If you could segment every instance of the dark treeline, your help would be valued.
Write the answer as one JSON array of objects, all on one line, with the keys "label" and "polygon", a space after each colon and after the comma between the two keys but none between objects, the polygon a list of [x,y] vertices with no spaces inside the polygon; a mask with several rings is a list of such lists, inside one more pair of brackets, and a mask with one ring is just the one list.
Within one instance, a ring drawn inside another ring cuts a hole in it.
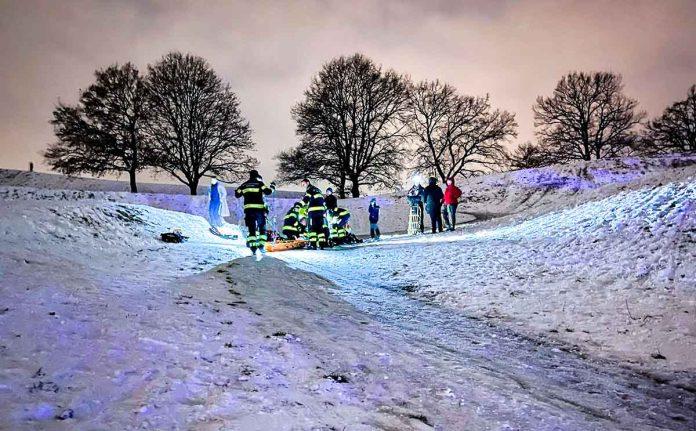
[{"label": "dark treeline", "polygon": [[[625,95],[621,75],[605,72],[572,72],[561,78],[551,96],[539,96],[533,106],[537,142],[525,142],[508,152],[504,145],[518,136],[515,114],[494,108],[488,95],[481,96],[461,94],[454,86],[437,81],[412,82],[409,77],[378,65],[362,54],[333,58],[313,77],[303,99],[290,110],[300,144],[277,154],[280,181],[293,182],[306,178],[326,181],[336,189],[340,197],[359,196],[363,189],[395,188],[400,182],[402,173],[407,169],[434,176],[444,182],[447,178],[465,177],[491,171],[537,167],[576,160],[589,160],[635,154],[692,153],[696,151],[696,85],[690,88],[685,100],[677,101],[656,118],[648,121],[635,100]],[[128,173],[132,192],[137,191],[136,174],[145,169],[167,173],[188,186],[194,195],[203,176],[215,176],[233,182],[258,163],[248,152],[254,148],[249,123],[241,114],[237,97],[203,58],[173,52],[148,67],[144,76],[132,64],[116,65],[95,72],[95,82],[82,92],[77,105],[57,104],[51,120],[57,139],[44,154],[53,169],[68,174],[87,173],[98,176],[110,173]]]},{"label": "dark treeline", "polygon": [[52,122],[57,140],[43,154],[53,169],[68,174],[88,173],[99,176],[109,173],[128,173],[132,192],[137,192],[136,173],[145,169],[166,172],[189,187],[191,194],[195,194],[200,180],[205,175],[213,175],[229,181],[240,179],[257,161],[246,153],[254,147],[248,122],[241,114],[236,96],[203,58],[171,52],[149,67],[147,75],[143,76],[132,64],[116,65],[95,72],[95,82],[81,94],[79,101],[74,107],[59,103],[54,111]]},{"label": "dark treeline", "polygon": [[646,122],[646,114],[638,109],[638,102],[624,94],[621,75],[604,72],[572,72],[560,79],[551,97],[540,96],[533,105],[537,143],[524,142],[512,151],[507,151],[504,144],[517,136],[517,125],[514,114],[494,108],[489,97],[460,94],[453,86],[436,80],[413,83],[407,76],[383,68],[364,56],[356,55],[329,60],[312,80],[303,100],[293,108],[292,114],[297,126],[298,146],[281,152],[278,157],[281,180],[289,182],[305,177],[326,181],[336,188],[340,196],[359,196],[361,188],[390,187],[399,182],[399,173],[407,169],[435,176],[444,182],[447,178],[474,175],[490,171],[536,167],[575,160],[589,160],[635,154],[646,155],[675,152],[694,152],[696,132],[696,105],[695,86],[690,89],[686,100],[677,102],[656,119]]}]

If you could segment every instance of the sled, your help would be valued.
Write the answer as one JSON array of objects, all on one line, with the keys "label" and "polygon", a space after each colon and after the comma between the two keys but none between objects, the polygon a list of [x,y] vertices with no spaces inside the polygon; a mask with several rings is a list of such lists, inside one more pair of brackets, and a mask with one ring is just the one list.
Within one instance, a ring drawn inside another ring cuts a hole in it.
[{"label": "sled", "polygon": [[273,242],[266,243],[265,248],[266,252],[276,252],[302,248],[306,245],[306,241],[303,239],[288,240],[280,239]]},{"label": "sled", "polygon": [[210,233],[221,238],[231,240],[236,240],[239,238],[238,235],[234,234],[224,234],[217,230],[217,229],[210,227],[212,228],[209,228]]}]

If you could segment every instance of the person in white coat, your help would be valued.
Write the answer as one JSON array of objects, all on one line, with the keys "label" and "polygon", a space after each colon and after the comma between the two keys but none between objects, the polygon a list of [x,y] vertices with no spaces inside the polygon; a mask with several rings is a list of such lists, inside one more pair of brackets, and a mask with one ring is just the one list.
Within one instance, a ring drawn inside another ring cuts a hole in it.
[{"label": "person in white coat", "polygon": [[208,194],[208,208],[209,222],[213,229],[217,229],[225,224],[224,217],[228,217],[230,214],[228,205],[226,199],[226,191],[223,185],[214,178],[212,178],[210,188]]}]

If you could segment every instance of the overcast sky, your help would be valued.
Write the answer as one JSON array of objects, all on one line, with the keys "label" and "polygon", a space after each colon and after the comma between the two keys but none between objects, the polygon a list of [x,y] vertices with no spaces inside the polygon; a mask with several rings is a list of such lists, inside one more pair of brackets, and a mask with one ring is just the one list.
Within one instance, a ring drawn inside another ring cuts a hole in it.
[{"label": "overcast sky", "polygon": [[239,96],[243,113],[250,121],[264,178],[274,178],[276,152],[297,143],[290,111],[322,64],[334,57],[362,52],[381,65],[410,75],[414,80],[439,79],[452,84],[462,93],[474,95],[490,94],[494,106],[516,113],[519,129],[518,142],[534,139],[531,106],[538,95],[549,95],[560,77],[571,70],[607,70],[623,74],[627,95],[637,98],[651,117],[660,113],[666,105],[685,96],[690,85],[696,83],[696,1],[409,1],[257,1],[239,2],[189,1],[56,1],[0,0],[0,167],[25,169],[29,160],[36,161],[38,170],[47,170],[38,153],[53,139],[49,118],[57,100],[74,104],[81,89],[92,83],[94,69],[132,60],[141,70],[172,49],[204,56]]}]

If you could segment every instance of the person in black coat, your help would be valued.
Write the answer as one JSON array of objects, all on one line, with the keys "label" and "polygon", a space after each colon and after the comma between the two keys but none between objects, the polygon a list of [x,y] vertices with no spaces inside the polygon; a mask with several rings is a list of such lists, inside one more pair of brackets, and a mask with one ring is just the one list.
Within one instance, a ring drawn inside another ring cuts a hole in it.
[{"label": "person in black coat", "polygon": [[338,205],[336,196],[333,193],[333,189],[330,187],[326,189],[325,199],[324,197],[326,207],[329,212],[332,213],[337,209]]},{"label": "person in black coat", "polygon": [[440,186],[437,185],[437,179],[434,177],[430,177],[428,186],[424,189],[422,197],[426,211],[430,217],[431,223],[432,233],[443,232],[441,213],[442,203],[444,198],[444,194]]}]

